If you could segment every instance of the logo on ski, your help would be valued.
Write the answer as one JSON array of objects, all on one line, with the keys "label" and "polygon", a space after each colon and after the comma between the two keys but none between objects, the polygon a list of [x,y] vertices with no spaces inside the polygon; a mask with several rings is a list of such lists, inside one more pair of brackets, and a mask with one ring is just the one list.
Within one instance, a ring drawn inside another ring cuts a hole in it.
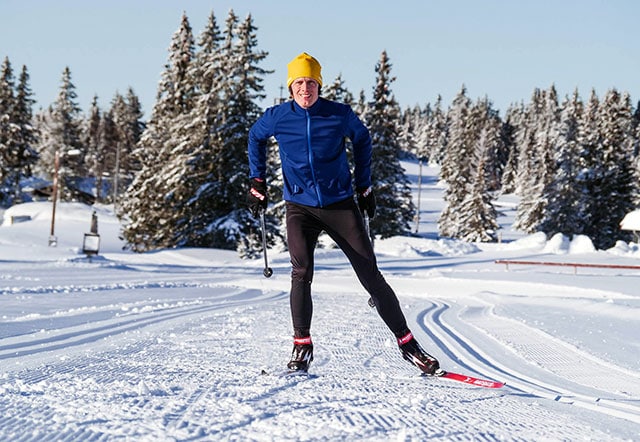
[{"label": "logo on ski", "polygon": [[484,379],[477,378],[457,373],[449,372],[443,370],[439,370],[433,375],[437,377],[441,377],[464,383],[481,387],[488,388],[502,388],[505,384],[501,382]]}]

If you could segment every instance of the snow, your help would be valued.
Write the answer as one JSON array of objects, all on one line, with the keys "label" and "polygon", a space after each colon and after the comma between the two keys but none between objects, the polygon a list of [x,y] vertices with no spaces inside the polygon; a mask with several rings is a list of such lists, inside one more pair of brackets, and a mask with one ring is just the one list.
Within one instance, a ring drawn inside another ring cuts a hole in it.
[{"label": "snow", "polygon": [[[640,434],[640,298],[637,291],[639,269],[583,268],[496,264],[497,260],[640,265],[638,244],[619,243],[609,251],[595,250],[588,238],[546,237],[542,234],[524,236],[509,229],[516,205],[512,195],[501,199],[502,244],[469,244],[437,237],[436,219],[442,207],[442,190],[432,178],[422,190],[420,231],[416,237],[396,237],[375,242],[381,269],[398,294],[411,327],[422,344],[449,370],[507,382],[499,391],[419,376],[416,369],[402,360],[392,336],[367,303],[368,298],[342,254],[336,249],[318,249],[314,287],[314,360],[309,377],[279,377],[292,349],[288,303],[289,255],[269,250],[273,278],[262,277],[263,260],[241,261],[234,252],[204,249],[179,249],[137,254],[122,251],[118,223],[110,208],[58,203],[55,225],[58,247],[48,247],[51,218],[51,203],[29,203],[7,209],[0,230],[0,439],[27,441],[54,440],[395,440],[639,440]],[[83,233],[89,232],[92,209],[99,213],[100,253],[90,261],[81,253]],[[418,164],[403,162],[410,176],[417,177]],[[32,219],[10,225],[11,216],[28,216]],[[437,170],[425,168],[434,178]]]}]

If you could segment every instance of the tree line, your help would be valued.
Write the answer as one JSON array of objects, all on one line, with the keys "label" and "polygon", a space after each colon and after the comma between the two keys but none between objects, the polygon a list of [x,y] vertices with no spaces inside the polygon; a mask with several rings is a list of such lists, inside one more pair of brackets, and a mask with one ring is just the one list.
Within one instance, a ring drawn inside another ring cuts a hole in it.
[{"label": "tree line", "polygon": [[541,231],[551,236],[559,233],[568,236],[587,235],[598,249],[611,248],[617,240],[629,241],[632,233],[619,230],[620,220],[640,204],[639,180],[640,106],[633,107],[628,93],[622,93],[614,88],[607,91],[601,100],[593,89],[585,104],[577,90],[560,100],[553,85],[546,90],[535,89],[529,103],[512,104],[502,119],[486,97],[473,102],[462,88],[447,111],[443,113],[439,99],[433,106],[406,111],[404,124],[419,138],[413,151],[416,156],[441,165],[441,178],[446,182],[445,207],[439,219],[439,235],[471,241],[495,241],[498,234],[498,211],[494,202],[503,194],[514,194],[520,197],[513,228],[528,233]]},{"label": "tree line", "polygon": [[58,97],[54,103],[34,114],[33,109],[34,99],[29,84],[28,69],[23,66],[19,80],[16,85],[11,64],[7,56],[0,69],[0,207],[6,207],[30,200],[32,196],[24,192],[25,188],[41,188],[44,195],[52,189],[43,180],[52,180],[55,169],[56,152],[59,159],[58,177],[61,184],[61,199],[68,200],[99,201],[105,203],[114,203],[120,193],[117,187],[119,178],[124,189],[141,165],[131,155],[145,127],[139,100],[130,87],[125,96],[116,93],[108,110],[104,113],[99,107],[95,96],[88,115],[84,117],[76,100],[77,96],[69,67],[63,70]]},{"label": "tree line", "polygon": [[[0,77],[0,205],[5,208],[28,198],[21,189],[38,178],[52,179],[55,152],[63,155],[58,175],[63,184],[62,200],[82,199],[114,204],[123,225],[122,235],[130,250],[139,251],[176,247],[212,247],[237,250],[244,258],[261,253],[259,223],[246,211],[248,130],[262,113],[259,103],[265,98],[263,80],[270,72],[259,66],[269,53],[258,48],[257,29],[250,14],[243,21],[230,9],[222,28],[212,11],[203,32],[195,36],[185,13],[173,35],[149,120],[143,122],[140,103],[132,88],[124,95],[116,93],[107,111],[99,109],[96,96],[87,115],[79,109],[69,67],[64,70],[58,99],[51,106],[33,115],[33,99],[26,66],[16,82],[8,57],[4,60]],[[408,181],[399,161],[410,156],[440,166],[441,179],[446,183],[445,206],[439,221],[439,235],[469,241],[495,241],[499,234],[497,199],[503,194],[514,193],[520,198],[514,227],[525,232],[590,236],[598,248],[610,247],[615,241],[630,239],[617,226],[624,215],[638,205],[638,156],[640,111],[632,106],[629,94],[610,89],[601,100],[594,91],[584,104],[577,91],[560,101],[553,85],[546,90],[535,89],[529,102],[513,104],[502,118],[488,98],[470,100],[464,85],[446,110],[439,96],[435,102],[402,110],[392,94],[392,65],[385,50],[375,65],[375,80],[370,101],[361,90],[356,99],[340,76],[323,87],[320,96],[349,103],[370,129],[374,149],[372,170],[379,211],[371,223],[371,234],[382,238],[409,234],[416,212]],[[268,241],[271,247],[286,248],[278,151],[274,140],[268,154],[269,191],[272,203],[267,212]]]}]

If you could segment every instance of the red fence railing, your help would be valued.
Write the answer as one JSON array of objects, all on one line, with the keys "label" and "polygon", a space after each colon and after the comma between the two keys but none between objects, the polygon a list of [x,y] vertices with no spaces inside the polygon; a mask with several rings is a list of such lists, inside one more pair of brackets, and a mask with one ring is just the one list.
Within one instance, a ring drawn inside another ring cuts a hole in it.
[{"label": "red fence railing", "polygon": [[597,268],[620,269],[640,270],[640,265],[605,264],[585,263],[558,262],[540,261],[509,260],[508,260],[496,260],[495,264],[505,264],[508,271],[510,264],[519,265],[537,265],[550,266],[573,267],[575,272],[577,273],[577,268]]}]

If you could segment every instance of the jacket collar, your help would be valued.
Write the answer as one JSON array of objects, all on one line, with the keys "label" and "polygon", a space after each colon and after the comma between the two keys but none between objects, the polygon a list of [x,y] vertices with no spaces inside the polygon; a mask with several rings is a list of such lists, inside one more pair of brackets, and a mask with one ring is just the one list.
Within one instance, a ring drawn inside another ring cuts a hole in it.
[{"label": "jacket collar", "polygon": [[309,114],[313,115],[317,113],[321,107],[322,106],[321,102],[325,100],[321,97],[319,97],[317,101],[310,107],[306,109],[303,108],[294,100],[291,101],[292,105],[292,109],[296,112],[300,112],[304,113],[305,111],[309,112]]}]

